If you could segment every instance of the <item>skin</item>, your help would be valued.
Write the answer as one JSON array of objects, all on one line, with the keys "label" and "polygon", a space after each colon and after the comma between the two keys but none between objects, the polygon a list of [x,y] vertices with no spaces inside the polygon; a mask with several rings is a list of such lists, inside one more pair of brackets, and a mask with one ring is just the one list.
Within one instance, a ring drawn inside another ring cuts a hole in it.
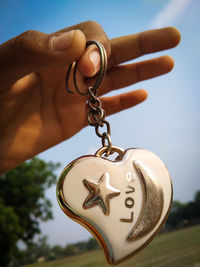
[{"label": "skin", "polygon": [[[170,27],[121,37],[109,40],[100,25],[96,22],[88,21],[51,34],[46,34],[34,31],[28,31],[8,41],[0,46],[0,134],[1,138],[0,153],[0,174],[5,172],[26,160],[55,145],[71,137],[87,125],[87,111],[86,102],[87,98],[76,93],[70,94],[66,92],[65,81],[67,66],[75,60],[79,60],[78,69],[78,80],[81,90],[94,83],[96,73],[93,65],[88,56],[91,51],[95,50],[96,46],[90,46],[85,50],[86,41],[93,39],[101,42],[105,47],[108,58],[108,68],[106,76],[99,90],[103,107],[108,115],[124,110],[140,103],[147,98],[147,92],[143,90],[137,90],[108,97],[102,96],[111,91],[122,88],[140,81],[155,77],[170,72],[175,64],[170,56],[164,56],[129,64],[120,64],[139,57],[145,54],[152,53],[175,47],[180,42],[180,34],[177,29]],[[52,36],[56,36],[71,30],[75,30],[72,46],[66,51],[56,52],[49,48],[49,43]],[[71,76],[68,85],[75,92]]]}]

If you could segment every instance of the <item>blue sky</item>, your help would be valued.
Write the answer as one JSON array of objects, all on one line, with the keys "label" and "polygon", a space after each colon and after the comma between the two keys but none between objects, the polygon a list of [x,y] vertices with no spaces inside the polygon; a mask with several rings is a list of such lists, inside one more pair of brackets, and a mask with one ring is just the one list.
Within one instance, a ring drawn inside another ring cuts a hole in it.
[{"label": "blue sky", "polygon": [[[135,147],[140,147],[151,150],[160,156],[166,164],[171,174],[174,187],[174,199],[184,202],[192,199],[194,194],[200,187],[200,111],[199,107],[200,97],[199,82],[200,42],[199,20],[200,8],[200,0],[145,0],[125,1],[113,0],[109,1],[103,0],[99,1],[89,0],[60,1],[46,0],[41,1],[25,0],[2,0],[0,4],[0,44],[5,41],[29,29],[50,33],[71,25],[88,20],[94,20],[100,23],[110,38],[135,33],[153,28],[158,28],[168,26],[176,26],[182,34],[182,40],[179,46],[175,49],[152,55],[142,57],[144,59],[165,54],[171,55],[175,61],[175,67],[172,72],[159,78],[138,83],[123,90],[127,91],[142,88],[148,89],[149,97],[147,101],[136,107],[107,118],[111,124],[113,144],[126,148]],[[93,152],[101,145],[92,128],[88,127],[70,139],[41,154],[41,158],[47,161],[60,162],[62,166],[58,173],[70,162],[79,156]],[[43,234],[48,235],[51,244],[59,243],[64,244],[80,240],[87,239],[90,235],[86,230],[66,217],[59,208],[56,199],[55,186],[46,193],[53,203],[54,221],[41,224]]]}]

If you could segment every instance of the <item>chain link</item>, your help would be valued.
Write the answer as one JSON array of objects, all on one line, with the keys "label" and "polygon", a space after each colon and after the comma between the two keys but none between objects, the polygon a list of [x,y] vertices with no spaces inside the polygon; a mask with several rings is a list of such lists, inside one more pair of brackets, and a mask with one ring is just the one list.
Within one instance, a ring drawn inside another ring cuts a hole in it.
[{"label": "chain link", "polygon": [[[98,137],[100,137],[102,140],[102,146],[105,147],[103,146],[107,147],[106,156],[108,156],[111,154],[112,144],[110,136],[111,134],[111,130],[109,122],[106,120],[105,119],[106,114],[104,110],[101,106],[101,102],[95,94],[93,94],[91,86],[88,90],[89,99],[87,104],[89,108],[88,114],[87,116],[88,124],[91,126],[95,127],[95,131]],[[106,131],[100,132],[100,128],[104,128],[105,125],[106,127]],[[106,143],[107,140],[107,145]]]}]

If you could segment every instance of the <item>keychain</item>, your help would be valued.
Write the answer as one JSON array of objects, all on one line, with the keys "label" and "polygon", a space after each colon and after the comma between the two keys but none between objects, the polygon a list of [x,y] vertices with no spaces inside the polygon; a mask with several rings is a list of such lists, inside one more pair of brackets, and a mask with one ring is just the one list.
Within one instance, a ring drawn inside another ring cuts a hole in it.
[{"label": "keychain", "polygon": [[[75,88],[79,94],[88,96],[88,122],[90,126],[94,126],[96,133],[102,140],[102,147],[93,155],[87,155],[76,159],[66,166],[60,176],[57,186],[57,198],[60,206],[65,214],[89,230],[98,241],[104,251],[108,263],[113,264],[117,264],[132,256],[148,245],[151,241],[161,229],[165,222],[170,212],[172,201],[172,186],[170,176],[166,167],[159,157],[147,150],[136,148],[124,150],[122,148],[112,145],[110,134],[111,134],[109,122],[105,118],[106,115],[101,106],[101,102],[98,97],[98,89],[103,80],[106,73],[107,63],[107,56],[104,48],[101,43],[92,40],[87,42],[87,46],[92,45],[96,45],[100,53],[101,63],[96,82],[93,87],[89,87],[87,92],[82,92],[78,87],[76,80],[76,76],[77,62],[75,63],[73,77]],[[69,75],[73,64],[71,64],[66,75],[66,85],[68,93],[73,93],[68,87]],[[109,159],[109,156],[117,154],[114,160]],[[100,129],[107,129],[102,134]]]}]

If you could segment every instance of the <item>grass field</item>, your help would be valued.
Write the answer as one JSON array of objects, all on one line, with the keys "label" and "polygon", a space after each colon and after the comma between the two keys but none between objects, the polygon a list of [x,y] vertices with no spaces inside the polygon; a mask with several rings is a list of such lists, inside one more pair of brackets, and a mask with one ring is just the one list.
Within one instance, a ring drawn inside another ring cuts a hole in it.
[{"label": "grass field", "polygon": [[[122,263],[117,266],[122,267],[127,267],[131,266],[136,267],[152,266],[161,267],[200,267],[200,225],[192,227],[172,232],[162,234],[155,238],[153,242],[141,252],[127,261]],[[107,264],[102,251],[93,251],[81,255],[54,261],[34,264],[25,266],[36,267],[102,267],[111,266]]]}]

